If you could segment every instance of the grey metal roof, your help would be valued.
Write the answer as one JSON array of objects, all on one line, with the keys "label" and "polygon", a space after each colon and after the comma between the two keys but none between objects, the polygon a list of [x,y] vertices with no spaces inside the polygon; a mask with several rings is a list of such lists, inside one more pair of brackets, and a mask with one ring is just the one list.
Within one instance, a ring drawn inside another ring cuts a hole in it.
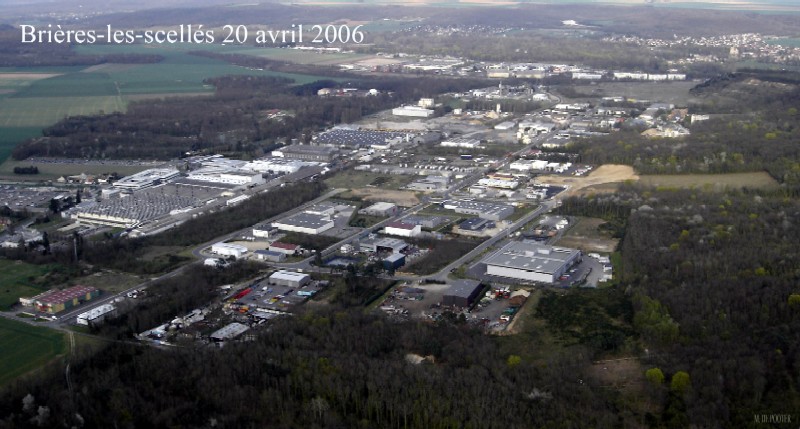
[{"label": "grey metal roof", "polygon": [[506,245],[498,251],[486,258],[484,262],[489,265],[526,270],[548,274],[553,274],[566,264],[570,259],[579,253],[579,250],[569,248],[549,246],[537,243],[511,242]]},{"label": "grey metal roof", "polygon": [[304,213],[299,213],[284,219],[277,222],[279,224],[290,225],[298,227],[310,228],[317,229],[327,225],[332,222],[328,216],[311,214],[303,212]]},{"label": "grey metal roof", "polygon": [[468,298],[474,293],[476,289],[480,287],[480,282],[475,280],[465,279],[461,280],[454,281],[451,287],[444,295],[447,296],[455,296],[459,297]]}]

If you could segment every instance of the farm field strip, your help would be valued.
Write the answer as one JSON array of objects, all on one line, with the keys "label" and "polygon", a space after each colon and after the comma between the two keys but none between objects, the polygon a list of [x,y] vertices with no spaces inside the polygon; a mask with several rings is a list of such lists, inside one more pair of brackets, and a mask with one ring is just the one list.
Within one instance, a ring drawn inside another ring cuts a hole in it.
[{"label": "farm field strip", "polygon": [[87,115],[103,112],[108,113],[125,110],[125,104],[120,96],[90,96],[86,97],[74,96],[72,97],[39,97],[17,98],[12,97],[5,99],[0,107],[0,127],[32,127],[37,126],[44,127],[52,124],[68,116]]}]

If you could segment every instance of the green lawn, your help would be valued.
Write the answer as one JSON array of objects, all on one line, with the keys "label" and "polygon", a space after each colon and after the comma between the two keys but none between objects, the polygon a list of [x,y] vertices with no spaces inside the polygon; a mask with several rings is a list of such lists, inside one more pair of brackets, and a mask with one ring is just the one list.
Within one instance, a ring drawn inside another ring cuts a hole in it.
[{"label": "green lawn", "polygon": [[31,326],[23,323],[0,318],[0,364],[0,386],[4,385],[21,375],[45,365],[58,355],[66,352],[66,342],[63,334],[47,328]]},{"label": "green lawn", "polygon": [[53,267],[49,265],[34,265],[21,262],[0,259],[0,310],[5,310],[18,301],[18,297],[29,296],[33,296],[46,290],[39,285],[36,280],[51,271]]}]

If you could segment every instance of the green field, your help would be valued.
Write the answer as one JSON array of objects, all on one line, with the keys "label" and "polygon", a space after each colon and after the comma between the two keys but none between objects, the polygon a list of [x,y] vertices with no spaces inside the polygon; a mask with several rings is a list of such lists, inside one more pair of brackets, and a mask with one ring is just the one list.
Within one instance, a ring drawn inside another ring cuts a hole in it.
[{"label": "green field", "polygon": [[102,112],[109,113],[125,110],[125,104],[120,96],[66,96],[56,97],[29,97],[21,98],[11,97],[3,100],[0,106],[0,136],[6,135],[6,129],[15,128],[43,127],[51,125],[68,116],[74,116],[94,114]]},{"label": "green field", "polygon": [[35,295],[44,291],[45,289],[38,285],[36,280],[49,272],[52,267],[45,265],[36,265],[28,264],[23,262],[0,259],[0,310],[5,310],[17,302],[19,297]]},{"label": "green field", "polygon": [[765,172],[754,172],[750,173],[710,174],[661,175],[641,175],[638,182],[645,185],[660,187],[695,187],[707,190],[723,190],[727,188],[751,188],[776,189],[780,186],[775,179]]},{"label": "green field", "polygon": [[191,55],[186,52],[194,50],[207,50],[223,53],[244,53],[252,56],[261,49],[212,45],[208,46],[188,45],[136,45],[132,46],[118,45],[82,45],[75,50],[82,54],[120,54],[129,53],[154,54],[163,56],[164,60],[158,63],[134,65],[116,70],[108,68],[106,72],[112,81],[117,82],[121,94],[160,94],[169,93],[174,94],[185,93],[210,92],[214,89],[203,82],[206,78],[227,75],[279,76],[294,79],[299,85],[326,78],[322,76],[314,76],[275,72],[263,70],[255,70],[229,64],[219,60]]},{"label": "green field", "polygon": [[[208,78],[226,75],[278,76],[293,79],[298,85],[326,78],[322,76],[302,75],[250,69],[229,64],[220,60],[190,55],[187,51],[203,49],[226,53],[237,52],[251,54],[261,52],[256,48],[186,45],[85,45],[76,48],[77,53],[90,55],[139,53],[161,55],[165,60],[152,64],[102,64],[89,67],[0,67],[0,162],[5,161],[13,147],[28,138],[41,135],[41,129],[70,116],[118,112],[124,112],[130,101],[174,95],[213,94],[214,87],[203,82]],[[337,57],[315,54],[316,58],[300,52],[310,62],[360,57],[342,53]]]},{"label": "green field", "polygon": [[[4,160],[10,155],[13,148],[20,142],[30,138],[41,136],[41,126],[23,127],[14,127],[0,126],[0,161]],[[5,105],[5,101],[0,100],[0,112]]]},{"label": "green field", "polygon": [[23,323],[0,318],[0,364],[0,387],[19,376],[45,365],[58,355],[66,351],[66,342],[63,334],[47,328],[31,326]]}]

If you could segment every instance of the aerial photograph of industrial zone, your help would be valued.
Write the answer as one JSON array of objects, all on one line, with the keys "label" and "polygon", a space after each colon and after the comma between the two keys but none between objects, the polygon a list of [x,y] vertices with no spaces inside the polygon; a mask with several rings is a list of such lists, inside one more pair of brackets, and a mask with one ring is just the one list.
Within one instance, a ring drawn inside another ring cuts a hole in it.
[{"label": "aerial photograph of industrial zone", "polygon": [[572,0],[268,1],[207,0],[123,1],[0,0],[0,358],[0,428],[797,428],[800,424],[800,61],[800,5],[795,0]]}]

